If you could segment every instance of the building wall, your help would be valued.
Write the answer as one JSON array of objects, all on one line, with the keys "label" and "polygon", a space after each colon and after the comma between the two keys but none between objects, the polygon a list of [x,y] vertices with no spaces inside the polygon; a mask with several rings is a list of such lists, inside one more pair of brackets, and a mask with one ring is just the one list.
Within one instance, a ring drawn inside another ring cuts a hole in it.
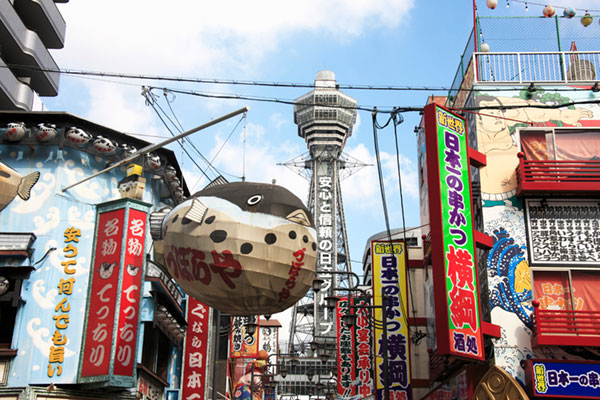
[{"label": "building wall", "polygon": [[525,127],[528,123],[540,127],[565,126],[600,127],[600,106],[596,104],[583,104],[561,109],[546,109],[527,107],[533,105],[596,100],[600,97],[591,91],[564,91],[564,85],[559,92],[545,93],[539,90],[533,94],[531,99],[527,99],[526,91],[486,91],[485,87],[475,88],[475,94],[467,104],[471,106],[500,106],[521,105],[525,107],[512,110],[480,110],[478,115],[469,116],[470,126],[476,126],[477,149],[487,156],[487,166],[480,169],[483,215],[485,233],[493,238],[494,243],[487,259],[487,274],[489,289],[489,301],[491,309],[491,322],[501,326],[502,338],[493,340],[495,362],[524,384],[524,371],[519,364],[521,360],[530,358],[581,359],[559,347],[531,349],[532,279],[528,258],[523,203],[515,194],[517,184],[515,170],[518,164],[517,154],[520,150],[517,135],[518,127]]}]

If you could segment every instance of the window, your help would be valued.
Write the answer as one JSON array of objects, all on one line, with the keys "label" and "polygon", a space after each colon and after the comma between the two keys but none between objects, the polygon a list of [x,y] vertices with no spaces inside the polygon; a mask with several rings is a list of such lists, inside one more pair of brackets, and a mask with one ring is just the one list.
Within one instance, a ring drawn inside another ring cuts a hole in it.
[{"label": "window", "polygon": [[540,309],[545,310],[600,311],[600,300],[597,295],[600,285],[600,271],[592,270],[569,269],[559,271],[537,270],[533,272],[535,297],[540,303]]},{"label": "window", "polygon": [[144,337],[142,355],[142,365],[162,379],[166,381],[167,379],[168,366],[170,355],[170,342],[166,335],[157,327],[153,326],[153,322],[144,322]]},{"label": "window", "polygon": [[591,129],[586,129],[560,128],[558,129],[530,130],[529,129],[521,130],[520,135],[521,148],[527,160],[600,160],[600,131]]}]

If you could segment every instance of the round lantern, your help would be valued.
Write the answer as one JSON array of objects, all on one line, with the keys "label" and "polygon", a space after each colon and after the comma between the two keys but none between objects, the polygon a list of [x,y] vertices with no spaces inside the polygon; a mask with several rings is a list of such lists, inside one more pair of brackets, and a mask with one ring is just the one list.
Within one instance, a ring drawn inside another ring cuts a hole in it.
[{"label": "round lantern", "polygon": [[497,7],[498,1],[496,0],[487,0],[486,5],[487,3],[488,8],[493,9],[495,9]]},{"label": "round lantern", "polygon": [[92,135],[85,131],[80,128],[75,127],[71,127],[65,132],[65,136],[66,140],[74,145],[81,147],[86,145],[93,139]]},{"label": "round lantern", "polygon": [[588,13],[586,13],[581,19],[581,24],[585,27],[589,26],[593,21],[593,17]]},{"label": "round lantern", "polygon": [[162,258],[171,275],[186,293],[212,307],[232,315],[270,315],[287,309],[303,297],[311,287],[315,273],[317,249],[316,236],[311,214],[299,198],[283,187],[270,184],[238,182],[206,188],[189,198],[165,215],[164,219],[152,218],[153,232],[161,232],[154,235],[155,240],[162,239],[162,244],[154,247],[163,249],[156,259]]},{"label": "round lantern", "polygon": [[482,43],[480,47],[480,51],[486,53],[490,51],[490,47],[489,44],[485,43]]},{"label": "round lantern", "polygon": [[563,12],[563,16],[570,19],[571,18],[572,18],[576,15],[576,11],[575,9],[571,7],[566,7]]},{"label": "round lantern", "polygon": [[22,122],[13,122],[7,124],[6,135],[6,140],[16,142],[22,140],[26,135],[27,131],[24,123]]},{"label": "round lantern", "polygon": [[555,15],[555,11],[554,7],[550,5],[546,5],[544,9],[543,10],[543,15],[546,17],[551,17]]},{"label": "round lantern", "polygon": [[49,124],[40,123],[36,127],[35,135],[38,141],[42,142],[46,142],[54,139],[57,135],[57,130],[55,124]]},{"label": "round lantern", "polygon": [[95,150],[101,153],[108,155],[115,153],[118,147],[118,144],[112,140],[99,135],[93,142],[93,146]]}]

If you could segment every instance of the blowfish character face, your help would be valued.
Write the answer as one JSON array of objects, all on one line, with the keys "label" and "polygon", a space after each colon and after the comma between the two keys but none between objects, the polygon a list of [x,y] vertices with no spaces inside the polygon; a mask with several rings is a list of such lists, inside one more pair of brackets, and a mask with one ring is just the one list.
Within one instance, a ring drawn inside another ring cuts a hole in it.
[{"label": "blowfish character face", "polygon": [[98,269],[99,276],[103,279],[107,279],[111,277],[116,266],[116,263],[102,263],[100,267]]},{"label": "blowfish character face", "polygon": [[314,277],[316,261],[316,234],[310,213],[298,198],[286,189],[275,185],[255,183],[239,182],[206,188],[175,208],[167,215],[163,223],[164,253],[165,264],[176,281],[187,293],[210,306],[233,315],[272,314],[285,310],[307,293]]}]

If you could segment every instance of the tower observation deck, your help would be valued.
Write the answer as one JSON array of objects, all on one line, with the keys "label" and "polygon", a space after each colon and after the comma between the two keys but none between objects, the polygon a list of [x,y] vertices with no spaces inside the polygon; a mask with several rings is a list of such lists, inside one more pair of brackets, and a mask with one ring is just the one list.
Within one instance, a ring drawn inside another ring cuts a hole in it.
[{"label": "tower observation deck", "polygon": [[308,206],[313,213],[317,234],[317,277],[324,281],[320,291],[315,293],[311,290],[306,297],[294,306],[292,324],[290,330],[289,352],[299,351],[306,355],[309,351],[307,343],[314,338],[321,343],[334,343],[336,334],[335,311],[327,310],[325,298],[332,294],[333,288],[343,286],[348,280],[348,275],[332,273],[342,271],[351,271],[347,237],[340,183],[340,169],[346,168],[346,162],[342,154],[347,138],[351,136],[353,127],[356,121],[356,100],[338,90],[334,73],[330,71],[319,71],[316,75],[313,90],[295,100],[294,121],[298,127],[298,135],[304,139],[310,152],[301,165],[307,171],[310,184]]}]

